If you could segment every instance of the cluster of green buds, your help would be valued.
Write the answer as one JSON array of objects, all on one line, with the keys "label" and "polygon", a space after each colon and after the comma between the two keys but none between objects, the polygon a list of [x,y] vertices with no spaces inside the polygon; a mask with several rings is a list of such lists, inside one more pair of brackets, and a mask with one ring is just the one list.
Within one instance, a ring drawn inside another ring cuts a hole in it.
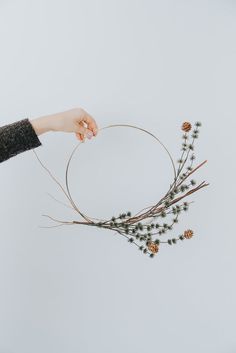
[{"label": "cluster of green buds", "polygon": [[[179,166],[177,174],[177,176],[180,180],[185,178],[187,174],[188,173],[184,173],[180,174],[180,173],[183,169],[184,166],[188,160],[190,160],[190,164],[185,168],[188,172],[192,171],[193,168],[192,168],[194,160],[196,159],[196,155],[193,153],[195,140],[199,137],[200,128],[202,125],[200,121],[194,123],[194,127],[193,129],[191,123],[185,121],[182,125],[182,129],[185,133],[182,135],[183,141],[181,151],[182,149],[182,154],[180,158],[178,160]],[[190,132],[192,138],[191,142],[189,142],[190,136]]]},{"label": "cluster of green buds", "polygon": [[[128,242],[136,245],[143,253],[149,255],[152,259],[159,250],[159,245],[162,243],[172,244],[176,244],[179,239],[183,240],[184,238],[181,234],[178,239],[177,239],[173,238],[166,241],[160,239],[162,236],[173,229],[173,227],[178,221],[179,214],[183,211],[187,211],[189,207],[189,203],[184,201],[181,205],[177,204],[165,211],[163,210],[158,214],[152,217],[152,222],[145,222],[145,218],[143,221],[133,222],[131,216],[131,212],[123,213],[117,217],[113,216],[109,221],[99,222],[96,225],[103,228],[113,230],[117,232],[123,236],[127,238]],[[157,217],[164,218],[168,217],[168,216],[172,215],[172,219],[168,222],[154,222]]]}]

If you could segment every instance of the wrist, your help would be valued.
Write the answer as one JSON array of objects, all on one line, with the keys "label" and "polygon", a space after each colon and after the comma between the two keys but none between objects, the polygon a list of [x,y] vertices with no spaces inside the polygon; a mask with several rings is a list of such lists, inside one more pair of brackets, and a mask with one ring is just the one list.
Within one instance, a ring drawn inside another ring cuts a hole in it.
[{"label": "wrist", "polygon": [[30,120],[29,120],[35,131],[38,136],[44,133],[48,132],[52,130],[52,126],[50,116],[43,116],[38,118],[37,118]]}]

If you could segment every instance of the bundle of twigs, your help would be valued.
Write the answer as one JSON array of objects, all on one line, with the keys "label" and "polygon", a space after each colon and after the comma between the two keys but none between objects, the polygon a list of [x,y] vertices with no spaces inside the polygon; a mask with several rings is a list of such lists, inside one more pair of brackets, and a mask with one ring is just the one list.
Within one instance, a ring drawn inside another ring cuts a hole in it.
[{"label": "bundle of twigs", "polygon": [[[194,167],[195,154],[193,152],[195,148],[194,144],[199,135],[200,122],[195,122],[194,127],[188,122],[184,122],[181,127],[184,133],[182,137],[181,157],[178,161],[178,168],[176,169],[172,156],[162,142],[156,136],[144,129],[135,126],[122,124],[118,125],[111,125],[100,129],[100,130],[112,127],[129,127],[138,129],[150,135],[158,141],[165,149],[171,161],[174,172],[174,179],[165,195],[154,205],[141,210],[133,216],[130,211],[122,213],[107,220],[89,217],[80,211],[71,196],[68,180],[69,168],[71,160],[80,143],[75,148],[71,154],[66,167],[66,191],[63,187],[52,174],[43,164],[34,150],[33,150],[42,167],[46,170],[63,191],[70,203],[72,208],[84,219],[80,221],[76,220],[72,221],[62,221],[47,215],[43,215],[58,223],[56,226],[73,224],[97,227],[114,231],[124,237],[131,243],[138,247],[143,254],[147,254],[152,258],[158,252],[161,245],[165,243],[170,245],[175,244],[180,240],[189,239],[195,234],[191,229],[187,229],[177,237],[167,239],[166,241],[162,240],[164,234],[171,230],[178,221],[180,213],[188,210],[190,202],[182,201],[184,198],[209,185],[204,181],[197,185],[194,179],[189,179],[195,172],[207,162],[206,160],[198,165]],[[171,221],[163,221],[172,216]]]}]

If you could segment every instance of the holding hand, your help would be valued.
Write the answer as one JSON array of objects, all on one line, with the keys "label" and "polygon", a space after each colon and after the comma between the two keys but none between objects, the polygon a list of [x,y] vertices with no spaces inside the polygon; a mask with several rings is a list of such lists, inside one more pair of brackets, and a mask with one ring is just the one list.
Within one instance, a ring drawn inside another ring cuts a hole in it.
[{"label": "holding hand", "polygon": [[38,136],[46,132],[52,131],[73,132],[75,133],[77,139],[84,142],[86,137],[90,139],[94,136],[96,136],[98,132],[98,128],[96,122],[93,117],[81,108],[75,108],[70,110],[50,115],[44,116],[35,119],[29,120]]}]

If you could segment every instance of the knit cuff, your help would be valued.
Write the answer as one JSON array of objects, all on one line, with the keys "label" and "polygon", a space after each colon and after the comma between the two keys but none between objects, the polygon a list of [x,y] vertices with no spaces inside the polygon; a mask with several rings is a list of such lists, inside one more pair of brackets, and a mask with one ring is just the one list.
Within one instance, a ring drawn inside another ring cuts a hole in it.
[{"label": "knit cuff", "polygon": [[19,121],[0,127],[0,162],[15,156],[15,155],[39,146],[42,145],[31,123],[28,118],[26,118]]}]

